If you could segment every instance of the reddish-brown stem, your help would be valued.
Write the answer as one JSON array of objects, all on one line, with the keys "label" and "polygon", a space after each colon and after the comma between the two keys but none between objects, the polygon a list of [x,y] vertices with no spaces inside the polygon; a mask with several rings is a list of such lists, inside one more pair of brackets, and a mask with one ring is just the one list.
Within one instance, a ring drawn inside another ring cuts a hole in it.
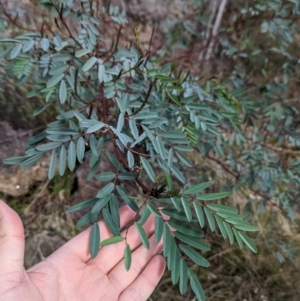
[{"label": "reddish-brown stem", "polygon": [[48,23],[45,21],[43,21],[41,29],[35,28],[31,28],[24,26],[18,22],[17,23],[17,18],[13,18],[6,10],[3,4],[1,2],[0,5],[2,6],[4,14],[12,24],[21,29],[26,31],[37,32],[42,32],[44,28],[45,24],[46,25],[46,29],[53,35],[55,35]]},{"label": "reddish-brown stem", "polygon": [[66,23],[60,12],[60,10],[55,4],[52,0],[50,0],[51,3],[54,7],[58,14],[60,18],[61,23],[63,24],[68,33],[70,38],[81,48],[82,48],[81,44],[76,40],[71,31],[69,27]]}]

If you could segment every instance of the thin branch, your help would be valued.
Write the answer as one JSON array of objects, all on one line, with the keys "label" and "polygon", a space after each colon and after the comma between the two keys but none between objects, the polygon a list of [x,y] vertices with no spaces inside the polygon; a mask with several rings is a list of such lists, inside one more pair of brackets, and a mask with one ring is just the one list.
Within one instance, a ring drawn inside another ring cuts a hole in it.
[{"label": "thin branch", "polygon": [[[205,56],[205,60],[209,60],[211,56],[212,51],[214,44],[214,39],[216,36],[218,32],[223,16],[227,0],[221,0],[221,2],[218,8],[218,9],[215,21],[208,44],[208,48],[207,52]],[[200,56],[199,57],[200,59]]]},{"label": "thin branch", "polygon": [[12,17],[6,10],[3,4],[1,2],[0,5],[2,6],[4,14],[12,24],[21,29],[26,31],[37,32],[42,32],[44,27],[44,25],[46,25],[46,29],[54,35],[53,31],[52,31],[50,26],[49,25],[46,21],[43,21],[41,29],[35,28],[31,28],[24,26],[18,22],[17,21],[17,17],[15,18]]},{"label": "thin branch", "polygon": [[[229,168],[225,165],[225,163],[218,159],[208,154],[207,153],[206,158],[217,163],[228,173],[235,178],[236,181],[239,181],[239,174],[235,173]],[[281,208],[272,202],[271,197],[265,195],[257,190],[247,187],[242,183],[240,181],[240,185],[244,187],[245,189],[249,189],[253,194],[259,196],[264,199],[273,207],[275,207],[281,210]]]},{"label": "thin branch", "polygon": [[153,83],[151,82],[148,90],[144,100],[142,104],[138,110],[134,112],[131,116],[138,114],[145,106],[148,101],[149,98],[153,87]]},{"label": "thin branch", "polygon": [[81,44],[76,40],[69,28],[64,19],[60,13],[62,9],[60,10],[55,4],[52,0],[49,0],[50,2],[54,7],[58,14],[60,18],[61,23],[62,23],[68,32],[70,38],[81,48],[82,48]]}]

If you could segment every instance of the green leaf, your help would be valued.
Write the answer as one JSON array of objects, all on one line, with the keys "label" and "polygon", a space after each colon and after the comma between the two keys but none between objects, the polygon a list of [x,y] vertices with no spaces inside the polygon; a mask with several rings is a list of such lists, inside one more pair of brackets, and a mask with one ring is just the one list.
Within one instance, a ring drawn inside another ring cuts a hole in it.
[{"label": "green leaf", "polygon": [[113,192],[115,185],[114,187],[114,183],[110,183],[106,185],[97,193],[96,197],[101,198],[102,198],[111,193],[112,193],[112,190]]},{"label": "green leaf", "polygon": [[48,39],[44,37],[41,41],[41,46],[44,52],[45,51],[46,52],[49,48],[49,40]]},{"label": "green leaf", "polygon": [[249,249],[255,253],[257,253],[258,252],[257,248],[250,238],[244,233],[243,232],[237,231],[239,235],[244,242],[249,248]]},{"label": "green leaf", "polygon": [[203,201],[207,201],[216,200],[227,197],[230,193],[231,192],[221,192],[219,193],[213,193],[201,195],[196,197],[198,199]]},{"label": "green leaf", "polygon": [[214,217],[210,210],[206,207],[204,207],[204,211],[206,215],[210,228],[212,232],[215,231],[215,222]]},{"label": "green leaf", "polygon": [[184,133],[178,132],[166,132],[168,131],[159,133],[159,135],[165,138],[174,139],[184,139],[186,138]]},{"label": "green leaf", "polygon": [[110,238],[103,240],[99,243],[99,246],[102,247],[104,246],[113,244],[124,241],[126,239],[122,236],[116,235],[118,236],[114,236]]},{"label": "green leaf", "polygon": [[164,169],[163,171],[164,175],[166,180],[167,180],[168,188],[170,191],[173,189],[173,183],[170,173],[165,171]]},{"label": "green leaf", "polygon": [[75,52],[75,57],[79,58],[91,52],[91,50],[89,49],[82,49]]},{"label": "green leaf", "polygon": [[101,122],[96,122],[98,123],[93,125],[87,129],[86,133],[91,133],[96,132],[105,126],[106,126],[106,124]]},{"label": "green leaf", "polygon": [[122,187],[117,185],[116,187],[119,194],[125,202],[133,211],[138,212],[139,208],[135,201],[129,196],[127,196],[127,195],[122,188]]},{"label": "green leaf", "polygon": [[180,204],[181,202],[181,198],[177,197],[172,197],[171,200],[174,206],[179,213],[181,210]]},{"label": "green leaf", "polygon": [[200,206],[197,202],[193,202],[194,207],[199,223],[201,228],[203,228],[205,224],[204,213],[202,207],[203,206]]},{"label": "green leaf", "polygon": [[180,253],[176,245],[175,247],[174,262],[172,266],[171,275],[172,283],[175,284],[178,282],[180,274]]},{"label": "green leaf", "polygon": [[203,231],[197,229],[189,224],[184,223],[184,222],[171,219],[166,222],[171,226],[171,227],[184,234],[190,235],[194,237],[201,238],[205,237]]},{"label": "green leaf", "polygon": [[133,168],[135,161],[134,163],[134,158],[133,154],[129,151],[127,151],[127,156],[128,166],[131,168]]},{"label": "green leaf", "polygon": [[188,269],[188,276],[190,280],[191,287],[195,294],[198,300],[199,301],[205,301],[205,294],[203,289],[195,273],[190,269]]},{"label": "green leaf", "polygon": [[189,201],[187,198],[181,197],[181,202],[184,209],[184,211],[189,222],[190,221],[192,220],[192,214]]},{"label": "green leaf", "polygon": [[173,154],[174,154],[173,148],[170,148],[168,155],[168,166],[171,167],[173,163],[174,158]]},{"label": "green leaf", "polygon": [[166,224],[168,223],[164,223],[163,232],[163,251],[164,257],[167,257],[168,253],[169,254],[171,247],[171,242],[172,236],[168,225]]},{"label": "green leaf", "polygon": [[111,199],[111,195],[106,195],[106,196],[100,199],[98,199],[98,201],[93,207],[91,211],[91,213],[96,214],[98,215],[103,208],[105,207],[110,200]]},{"label": "green leaf", "polygon": [[83,65],[82,70],[84,72],[86,72],[94,66],[97,61],[98,61],[96,57],[92,57]]},{"label": "green leaf", "polygon": [[[102,155],[97,159],[96,157],[96,161],[93,163],[92,167],[89,172],[87,176],[87,182],[91,180],[96,172],[97,172],[102,160]],[[91,159],[90,162],[91,164]]]},{"label": "green leaf", "polygon": [[237,229],[250,232],[254,232],[259,231],[259,228],[255,226],[242,224],[234,224],[234,227]]},{"label": "green leaf", "polygon": [[122,172],[124,173],[119,173],[118,175],[118,179],[123,181],[124,180],[135,180],[136,178],[136,177],[133,173],[127,172]]},{"label": "green leaf", "polygon": [[67,209],[67,212],[73,212],[88,208],[89,207],[90,207],[95,205],[99,199],[97,198],[92,198],[78,204],[74,205]]},{"label": "green leaf", "polygon": [[97,222],[93,224],[90,236],[90,242],[89,246],[90,252],[91,257],[94,258],[97,256],[99,248],[100,236],[100,232],[98,223]]},{"label": "green leaf", "polygon": [[134,223],[136,227],[140,238],[145,248],[148,249],[150,248],[149,240],[147,235],[144,229],[140,223],[136,222]]},{"label": "green leaf", "polygon": [[131,252],[130,247],[127,243],[126,246],[124,250],[124,259],[125,269],[128,271],[130,269],[132,257],[131,256]]},{"label": "green leaf", "polygon": [[119,208],[119,204],[117,198],[115,194],[111,194],[110,200],[109,203],[109,210],[113,219],[113,221],[120,230],[120,219]]},{"label": "green leaf", "polygon": [[48,87],[46,88],[50,88],[55,86],[56,85],[64,78],[65,74],[63,73],[61,74],[55,75],[51,78],[48,81],[46,86]]},{"label": "green leaf", "polygon": [[103,83],[105,79],[105,66],[103,64],[99,64],[98,67],[98,79],[100,83]]},{"label": "green leaf", "polygon": [[67,98],[67,89],[66,84],[64,80],[61,80],[60,85],[59,91],[59,95],[60,103],[63,104],[64,104]]},{"label": "green leaf", "polygon": [[59,65],[52,68],[51,69],[49,72],[49,75],[53,76],[62,74],[63,73],[69,68],[69,65],[67,64],[62,64],[64,65]]},{"label": "green leaf", "polygon": [[116,174],[115,176],[115,173],[111,172],[104,172],[102,173],[101,173],[95,176],[95,178],[101,181],[109,181],[115,178]]},{"label": "green leaf", "polygon": [[48,104],[49,105],[45,105],[38,107],[35,111],[34,109],[33,115],[34,117],[37,116],[48,108],[50,105]]},{"label": "green leaf", "polygon": [[65,128],[56,128],[58,129],[52,128],[48,128],[46,131],[47,134],[51,134],[66,135],[72,135],[70,136],[78,135],[78,132],[73,129]]},{"label": "green leaf", "polygon": [[47,138],[49,140],[57,142],[66,142],[71,140],[70,136],[58,135],[48,135]]},{"label": "green leaf", "polygon": [[186,292],[187,288],[188,279],[187,274],[188,271],[187,266],[184,259],[182,257],[180,260],[180,267],[179,272],[180,276],[179,285],[180,293],[183,294]]},{"label": "green leaf", "polygon": [[36,147],[36,150],[43,152],[54,149],[55,148],[57,148],[63,143],[59,142],[49,142],[51,143],[42,144]]},{"label": "green leaf", "polygon": [[223,223],[222,219],[217,215],[215,215],[215,218],[217,222],[217,224],[219,228],[224,239],[228,238],[227,237],[227,232]]},{"label": "green leaf", "polygon": [[59,175],[62,176],[65,172],[66,167],[67,153],[64,145],[61,146],[61,147],[59,159]]},{"label": "green leaf", "polygon": [[10,54],[10,59],[13,59],[17,57],[22,49],[23,45],[20,43],[21,44],[17,44],[12,50]]},{"label": "green leaf", "polygon": [[177,156],[182,163],[189,167],[193,167],[192,163],[183,155],[177,151],[176,152]]},{"label": "green leaf", "polygon": [[23,46],[23,52],[26,52],[30,50],[34,47],[35,43],[36,42],[32,39],[28,40]]},{"label": "green leaf", "polygon": [[117,131],[121,132],[123,128],[124,124],[124,113],[120,113],[118,118],[117,127]]},{"label": "green leaf", "polygon": [[236,240],[238,244],[240,249],[244,248],[243,247],[243,245],[241,237],[239,234],[239,232],[234,228],[232,228],[234,234],[236,238]]},{"label": "green leaf", "polygon": [[140,156],[140,159],[143,166],[147,174],[152,181],[153,182],[155,183],[155,175],[153,170],[150,164],[149,163],[144,157]]},{"label": "green leaf", "polygon": [[183,242],[193,247],[204,251],[208,251],[211,250],[210,246],[205,243],[201,240],[189,235],[181,233],[177,231],[175,232],[174,233],[175,237],[176,237]]},{"label": "green leaf", "polygon": [[120,97],[116,97],[116,100],[119,108],[122,113],[125,113],[126,111],[125,104],[124,100],[119,98]]},{"label": "green leaf", "polygon": [[157,244],[160,240],[161,240],[163,232],[164,222],[163,218],[158,216],[156,216],[155,219],[155,240]]},{"label": "green leaf", "polygon": [[187,245],[179,244],[179,248],[195,263],[200,266],[205,267],[209,267],[210,265],[210,263],[193,249]]},{"label": "green leaf", "polygon": [[158,217],[161,217],[161,214],[160,213],[151,201],[148,201],[147,204],[147,206],[151,212],[153,214]]},{"label": "green leaf", "polygon": [[244,221],[242,216],[239,216],[237,215],[233,217],[232,216],[228,217],[226,217],[226,222],[236,225],[234,224],[242,224],[251,226],[250,225],[247,221]]},{"label": "green leaf", "polygon": [[52,153],[49,165],[48,175],[48,179],[50,179],[51,180],[54,176],[56,168],[57,157],[56,150],[53,150]]},{"label": "green leaf", "polygon": [[80,163],[83,163],[84,154],[85,150],[85,141],[83,137],[80,137],[77,142],[77,149],[76,147],[77,158]]},{"label": "green leaf", "polygon": [[194,148],[189,146],[179,145],[175,145],[174,148],[175,149],[185,152],[193,152],[194,150]]},{"label": "green leaf", "polygon": [[38,153],[38,154],[27,156],[23,157],[23,158],[22,162],[18,163],[20,164],[20,168],[23,169],[33,166],[37,161],[39,161],[42,156],[43,153]]},{"label": "green leaf", "polygon": [[144,207],[144,209],[141,215],[139,222],[142,225],[144,225],[149,218],[151,214],[151,212],[148,207]]},{"label": "green leaf", "polygon": [[230,244],[232,245],[234,243],[234,239],[233,232],[231,227],[227,222],[223,221],[224,226],[226,230],[229,240]]},{"label": "green leaf", "polygon": [[124,168],[119,162],[115,156],[115,155],[108,151],[106,151],[106,153],[107,157],[112,165],[116,168],[122,172],[126,172],[126,170]]},{"label": "green leaf", "polygon": [[173,236],[171,234],[170,240],[170,244],[169,253],[167,255],[167,266],[169,270],[173,270],[174,269],[175,261],[175,251],[177,247]]},{"label": "green leaf", "polygon": [[197,193],[207,188],[213,184],[213,182],[211,181],[207,182],[206,182],[190,187],[182,192],[184,193],[182,194],[192,194]]},{"label": "green leaf", "polygon": [[92,212],[89,212],[87,213],[79,219],[77,223],[76,222],[76,226],[81,227],[87,224],[95,221],[97,217],[96,215],[91,213]]},{"label": "green leaf", "polygon": [[218,204],[207,204],[209,205],[205,205],[209,208],[217,212],[218,213],[220,212],[225,214],[226,213],[230,215],[231,215],[235,216],[234,215],[238,214],[238,210],[237,209],[222,205]]},{"label": "green leaf", "polygon": [[138,129],[136,123],[137,122],[131,119],[128,122],[128,124],[130,128],[132,134],[135,139],[138,139],[139,135]]},{"label": "green leaf", "polygon": [[[167,215],[178,220],[184,221],[187,222],[188,220],[185,213],[183,212],[179,212],[175,209],[169,208],[165,208],[161,210],[163,211],[162,212]],[[197,221],[197,219],[193,219],[190,221]]]},{"label": "green leaf", "polygon": [[73,171],[75,167],[76,163],[76,154],[75,145],[73,141],[70,141],[68,153],[68,165],[70,170]]},{"label": "green leaf", "polygon": [[2,160],[3,162],[3,163],[11,165],[20,163],[25,160],[26,157],[16,156],[14,157],[12,157],[6,158]]},{"label": "green leaf", "polygon": [[[120,234],[120,230],[113,221],[112,217],[107,208],[104,208],[102,211],[103,218],[106,224],[111,232],[113,236],[119,236]],[[101,246],[101,243],[100,244]]]},{"label": "green leaf", "polygon": [[98,156],[97,145],[97,139],[94,134],[91,134],[89,138],[89,145],[91,149],[93,154],[97,157]]},{"label": "green leaf", "polygon": [[185,178],[182,172],[174,165],[170,168],[172,172],[178,180],[184,184],[185,182]]}]

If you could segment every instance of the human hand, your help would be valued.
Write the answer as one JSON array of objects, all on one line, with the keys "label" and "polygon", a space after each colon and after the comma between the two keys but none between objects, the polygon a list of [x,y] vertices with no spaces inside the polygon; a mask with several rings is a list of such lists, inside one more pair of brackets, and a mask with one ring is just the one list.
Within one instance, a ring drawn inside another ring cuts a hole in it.
[{"label": "human hand", "polygon": [[[150,242],[150,250],[145,249],[141,242],[135,226],[128,229],[127,241],[132,251],[132,259],[130,271],[125,271],[123,256],[125,241],[101,248],[96,258],[91,260],[88,247],[90,228],[84,231],[72,239],[46,259],[28,270],[24,270],[24,250],[25,244],[23,223],[17,213],[2,201],[0,201],[0,301],[118,301],[143,301],[148,298],[161,278],[165,268],[165,259],[160,255],[162,248],[162,243],[157,244],[154,239],[154,219],[152,215],[144,226]],[[131,221],[135,214],[127,205],[120,209],[121,228]],[[101,241],[112,236],[103,222],[99,222]]]}]

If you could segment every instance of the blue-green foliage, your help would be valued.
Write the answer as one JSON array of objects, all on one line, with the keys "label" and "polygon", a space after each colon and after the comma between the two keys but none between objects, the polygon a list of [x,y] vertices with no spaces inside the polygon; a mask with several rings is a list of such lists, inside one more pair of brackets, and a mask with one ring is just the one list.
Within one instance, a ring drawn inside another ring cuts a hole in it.
[{"label": "blue-green foliage", "polygon": [[[149,242],[143,227],[151,212],[155,216],[155,238],[164,240],[164,255],[174,283],[179,283],[180,292],[185,293],[188,281],[199,300],[204,300],[203,290],[184,255],[203,268],[210,264],[201,254],[210,247],[203,241],[204,234],[199,228],[217,230],[232,244],[236,241],[240,248],[245,245],[257,253],[255,245],[245,233],[259,230],[243,219],[236,209],[221,205],[217,201],[228,196],[230,190],[243,190],[248,200],[248,214],[257,203],[262,209],[271,200],[279,208],[283,208],[293,220],[293,206],[300,187],[300,163],[298,159],[300,136],[297,132],[299,101],[289,90],[297,79],[298,55],[295,37],[299,30],[294,21],[299,19],[300,7],[297,1],[246,1],[238,1],[236,10],[223,12],[225,16],[215,35],[208,29],[214,26],[213,9],[208,1],[180,1],[182,11],[192,9],[200,12],[187,20],[168,16],[163,23],[166,46],[153,56],[140,45],[138,31],[133,30],[133,46],[125,48],[120,45],[126,40],[120,27],[128,22],[124,12],[117,7],[103,8],[83,0],[80,7],[76,1],[45,0],[40,3],[56,16],[57,24],[50,32],[46,25],[40,32],[26,33],[2,40],[0,54],[8,74],[17,78],[19,84],[33,79],[36,87],[27,97],[40,96],[45,100],[44,107],[37,110],[36,115],[51,106],[57,107],[60,113],[46,129],[29,140],[24,156],[5,159],[6,164],[18,164],[25,169],[37,163],[45,152],[52,153],[48,178],[54,177],[58,162],[58,172],[62,176],[67,168],[74,172],[77,165],[88,159],[90,169],[87,180],[95,178],[104,184],[95,197],[69,208],[69,212],[91,208],[77,223],[81,226],[95,222],[100,212],[114,236],[121,240],[117,196],[138,213],[135,221],[142,243],[148,248]],[[189,46],[196,41],[202,47],[195,57],[198,68],[191,68],[191,72],[180,72],[174,63],[158,63],[173,55],[178,48],[189,56]],[[209,191],[213,183],[210,178],[219,179],[214,169],[216,164],[230,180],[223,187],[224,192]],[[204,162],[199,168],[199,183],[190,183],[188,172],[195,168],[193,158],[195,154]],[[129,181],[135,182],[143,191],[144,197],[140,203],[136,201],[136,191],[127,191],[124,184]],[[99,228],[93,226],[90,248],[92,257],[96,257]],[[131,256],[129,245],[124,249],[126,270],[130,268]],[[104,157],[112,164],[109,170],[98,172]],[[220,61],[226,66],[226,77],[218,76],[217,71],[223,71]],[[157,208],[164,206],[164,219]],[[115,35],[106,34],[107,25]],[[115,148],[113,152],[108,150],[109,143]],[[241,30],[246,25],[254,30]],[[203,77],[202,69],[211,76]]]}]

